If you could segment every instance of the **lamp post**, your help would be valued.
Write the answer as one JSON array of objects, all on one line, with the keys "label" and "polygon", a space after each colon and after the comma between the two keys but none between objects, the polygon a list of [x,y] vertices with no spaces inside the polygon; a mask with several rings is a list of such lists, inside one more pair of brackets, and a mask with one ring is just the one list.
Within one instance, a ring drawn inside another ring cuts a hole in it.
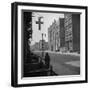
[{"label": "lamp post", "polygon": [[46,36],[46,34],[42,33],[42,57],[44,57],[44,40],[43,36]]}]

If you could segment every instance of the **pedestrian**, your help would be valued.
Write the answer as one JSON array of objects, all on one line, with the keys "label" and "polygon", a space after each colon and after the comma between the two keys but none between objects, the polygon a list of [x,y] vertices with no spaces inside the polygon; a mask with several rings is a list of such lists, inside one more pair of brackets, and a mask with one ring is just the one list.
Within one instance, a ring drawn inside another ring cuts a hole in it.
[{"label": "pedestrian", "polygon": [[46,53],[45,58],[45,64],[48,69],[50,66],[50,57],[48,53]]}]

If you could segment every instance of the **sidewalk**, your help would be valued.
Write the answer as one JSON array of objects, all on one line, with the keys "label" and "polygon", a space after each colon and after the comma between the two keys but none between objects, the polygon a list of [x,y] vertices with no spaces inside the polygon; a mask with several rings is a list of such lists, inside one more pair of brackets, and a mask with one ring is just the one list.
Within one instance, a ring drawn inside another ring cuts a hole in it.
[{"label": "sidewalk", "polygon": [[72,52],[62,52],[64,53],[60,52],[50,51],[44,51],[47,52],[57,54],[68,55],[75,56],[79,56],[81,55],[75,52],[71,53]]}]

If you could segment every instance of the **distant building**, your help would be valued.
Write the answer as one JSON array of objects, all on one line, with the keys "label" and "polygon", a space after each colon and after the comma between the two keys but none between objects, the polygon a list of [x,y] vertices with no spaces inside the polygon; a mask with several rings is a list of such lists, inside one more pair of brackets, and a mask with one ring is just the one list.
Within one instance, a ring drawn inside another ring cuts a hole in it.
[{"label": "distant building", "polygon": [[49,46],[49,50],[53,51],[54,49],[54,41],[53,36],[54,38],[54,33],[55,31],[53,29],[54,25],[53,27],[54,24],[54,22],[48,29],[48,40]]},{"label": "distant building", "polygon": [[43,50],[41,49],[46,50],[48,50],[48,46],[49,48],[48,44],[49,43],[44,40],[40,40],[39,43],[39,50]]},{"label": "distant building", "polygon": [[66,51],[73,52],[80,52],[80,14],[65,14],[65,19],[64,23],[65,31],[65,43]]},{"label": "distant building", "polygon": [[60,18],[57,22],[56,20],[55,32],[55,51],[60,51]]},{"label": "distant building", "polygon": [[30,46],[30,48],[32,51],[35,50],[39,50],[39,43],[37,41],[34,45]]},{"label": "distant building", "polygon": [[54,20],[54,21],[50,27],[48,29],[48,40],[49,46],[49,50],[54,51],[59,51],[60,49],[60,18],[58,21]]},{"label": "distant building", "polygon": [[[35,44],[30,47],[32,51],[33,50],[38,50],[42,51],[42,46],[43,46],[43,50],[48,50],[48,46],[49,48],[48,43],[49,42],[45,42],[45,40],[42,41],[41,39],[40,41],[35,43]],[[43,45],[42,44],[43,41]]]}]

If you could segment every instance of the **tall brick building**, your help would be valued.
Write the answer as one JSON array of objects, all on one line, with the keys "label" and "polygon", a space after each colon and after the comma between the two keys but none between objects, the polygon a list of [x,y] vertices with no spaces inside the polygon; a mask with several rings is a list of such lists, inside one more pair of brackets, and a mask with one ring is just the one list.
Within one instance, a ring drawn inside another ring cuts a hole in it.
[{"label": "tall brick building", "polygon": [[65,43],[66,51],[75,52],[80,52],[80,14],[65,14],[65,19],[64,23],[65,31]]},{"label": "tall brick building", "polygon": [[65,51],[65,33],[64,22],[64,18],[60,18],[60,50],[61,52]]}]

